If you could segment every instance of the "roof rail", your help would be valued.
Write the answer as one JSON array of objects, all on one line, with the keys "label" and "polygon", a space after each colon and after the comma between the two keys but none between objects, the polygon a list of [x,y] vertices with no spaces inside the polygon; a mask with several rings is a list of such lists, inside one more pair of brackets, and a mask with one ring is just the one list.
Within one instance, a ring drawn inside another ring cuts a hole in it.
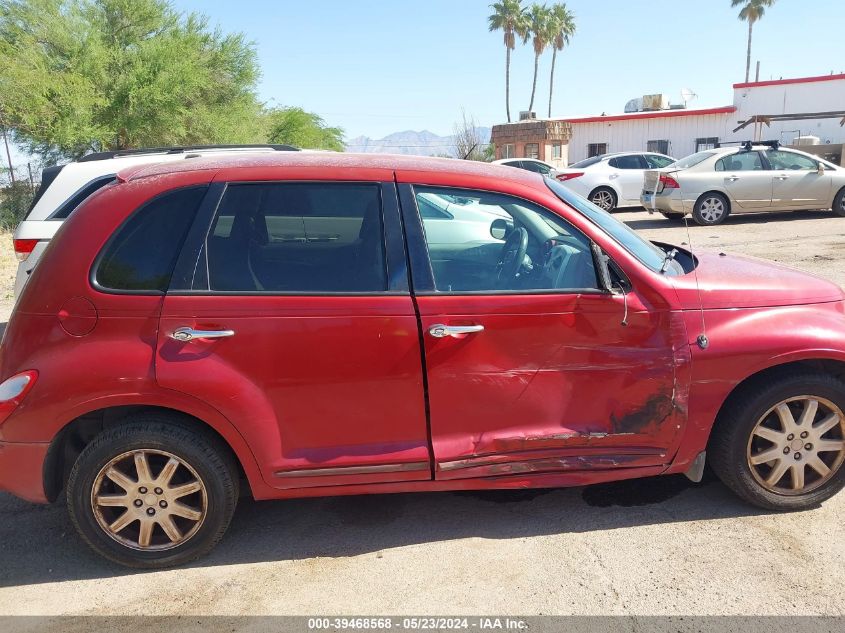
[{"label": "roof rail", "polygon": [[169,155],[186,153],[193,151],[223,149],[271,149],[275,151],[302,151],[295,146],[280,144],[219,144],[217,145],[202,145],[142,148],[99,152],[86,155],[79,159],[78,162],[87,162],[117,158],[127,156],[132,156],[150,154],[164,154]]},{"label": "roof rail", "polygon": [[744,151],[751,151],[754,146],[765,146],[775,150],[780,147],[780,141],[776,140],[764,141],[755,141],[748,140],[744,141],[728,141],[715,143],[714,147],[718,149],[719,148],[730,145],[740,145]]}]

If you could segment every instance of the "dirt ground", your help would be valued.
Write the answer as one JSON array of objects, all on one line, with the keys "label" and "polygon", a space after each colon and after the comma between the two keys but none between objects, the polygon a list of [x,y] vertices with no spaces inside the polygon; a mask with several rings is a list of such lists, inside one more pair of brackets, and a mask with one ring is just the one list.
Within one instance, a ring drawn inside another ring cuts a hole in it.
[{"label": "dirt ground", "polygon": [[[842,615],[845,580],[845,493],[807,513],[769,514],[743,504],[712,478],[697,486],[678,476],[551,491],[402,495],[267,502],[241,501],[228,535],[210,556],[184,569],[135,573],[107,563],[88,551],[74,533],[61,503],[40,507],[0,494],[0,614],[228,614],[393,614],[432,614],[805,615]],[[845,220],[826,212],[734,217],[721,227],[689,229],[694,248],[710,248],[767,257],[845,284]],[[652,239],[687,242],[685,229],[642,211],[620,212],[620,217]],[[11,275],[8,236],[3,236],[1,281],[7,283]]]}]

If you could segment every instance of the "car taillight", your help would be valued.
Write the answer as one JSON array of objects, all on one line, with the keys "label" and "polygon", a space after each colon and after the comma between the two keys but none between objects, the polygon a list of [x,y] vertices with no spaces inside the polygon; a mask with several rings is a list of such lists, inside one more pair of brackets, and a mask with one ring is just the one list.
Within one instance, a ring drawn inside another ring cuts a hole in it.
[{"label": "car taillight", "polygon": [[680,188],[679,182],[672,177],[661,173],[659,180],[659,186],[658,191],[661,192],[667,189],[675,189]]},{"label": "car taillight", "polygon": [[35,239],[14,239],[14,248],[16,256],[19,261],[24,261],[27,259],[34,249],[39,240]]},{"label": "car taillight", "polygon": [[2,424],[20,404],[24,398],[33,387],[38,377],[38,372],[35,370],[28,370],[14,375],[0,383],[0,424]]},{"label": "car taillight", "polygon": [[564,173],[557,175],[557,179],[562,182],[568,180],[580,177],[584,175],[584,172],[574,172],[572,173]]}]

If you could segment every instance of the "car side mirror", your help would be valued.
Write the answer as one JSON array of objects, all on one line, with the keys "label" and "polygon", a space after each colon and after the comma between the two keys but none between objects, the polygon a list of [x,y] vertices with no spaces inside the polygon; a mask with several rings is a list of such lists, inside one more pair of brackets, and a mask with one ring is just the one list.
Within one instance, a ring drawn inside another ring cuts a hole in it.
[{"label": "car side mirror", "polygon": [[491,223],[490,234],[494,239],[500,240],[504,240],[514,227],[513,222],[507,220],[503,218],[498,218]]},{"label": "car side mirror", "polygon": [[818,163],[818,167],[817,170],[819,175],[823,175],[825,172],[825,168],[823,164],[822,163]]}]

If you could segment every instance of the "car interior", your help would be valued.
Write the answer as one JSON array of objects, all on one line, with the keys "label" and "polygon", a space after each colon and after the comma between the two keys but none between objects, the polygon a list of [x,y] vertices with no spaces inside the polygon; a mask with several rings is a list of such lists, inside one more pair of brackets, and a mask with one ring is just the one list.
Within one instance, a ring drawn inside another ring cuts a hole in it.
[{"label": "car interior", "polygon": [[[436,288],[442,292],[522,291],[577,289],[594,289],[598,287],[590,240],[563,220],[523,201],[495,194],[466,191],[455,191],[450,194],[466,203],[491,209],[488,217],[476,220],[485,227],[475,235],[486,234],[486,239],[475,239],[459,242],[437,243],[427,236],[427,242]],[[444,191],[417,187],[415,191],[419,206],[430,204],[426,197]],[[457,219],[461,214],[460,205],[451,205],[448,211]]]}]

